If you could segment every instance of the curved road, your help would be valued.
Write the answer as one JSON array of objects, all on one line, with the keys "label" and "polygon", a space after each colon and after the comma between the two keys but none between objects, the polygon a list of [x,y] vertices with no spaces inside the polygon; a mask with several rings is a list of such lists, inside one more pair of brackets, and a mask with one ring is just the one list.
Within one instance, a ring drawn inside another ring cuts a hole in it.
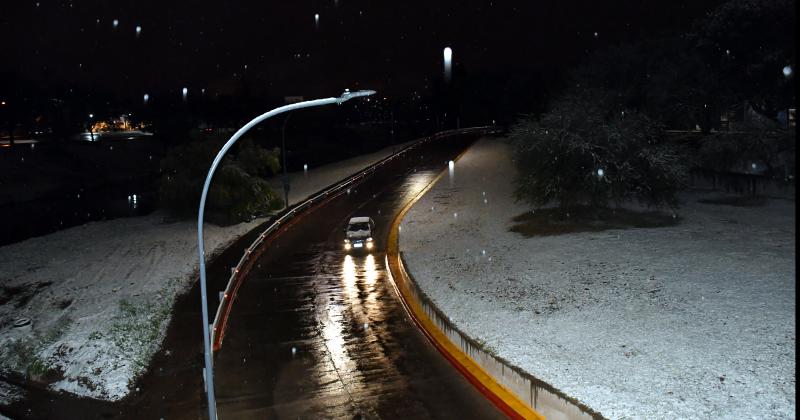
[{"label": "curved road", "polygon": [[[383,250],[390,223],[400,209],[476,139],[472,135],[433,140],[384,166],[346,194],[327,202],[304,216],[275,239],[244,280],[232,310],[223,344],[215,356],[215,379],[220,419],[309,418],[391,418],[480,419],[503,418],[502,414],[447,362],[413,324],[388,280]],[[206,419],[202,374],[203,361],[198,284],[178,299],[162,348],[155,355],[149,371],[137,383],[133,393],[120,402],[99,401],[62,394],[56,395],[35,386],[26,386],[27,398],[3,410],[16,419]],[[346,255],[341,247],[348,218],[362,215],[372,216],[377,226],[377,251],[369,255]],[[239,240],[208,266],[209,290],[224,290],[231,268],[261,230],[257,229]]]},{"label": "curved road", "polygon": [[[435,140],[384,167],[346,194],[316,209],[279,236],[245,279],[234,303],[223,345],[215,358],[216,387],[219,418],[503,418],[501,414],[439,354],[410,320],[387,277],[383,250],[391,221],[403,206],[445,168],[447,162],[467,147],[475,138],[463,137]],[[344,230],[349,217],[369,215],[376,221],[377,251],[370,254],[348,255],[342,249]]]}]

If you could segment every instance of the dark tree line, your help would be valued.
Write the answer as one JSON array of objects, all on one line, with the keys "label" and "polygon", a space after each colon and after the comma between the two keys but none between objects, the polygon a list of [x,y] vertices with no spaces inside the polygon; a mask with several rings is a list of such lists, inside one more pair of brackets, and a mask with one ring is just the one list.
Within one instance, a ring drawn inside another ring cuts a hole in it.
[{"label": "dark tree line", "polygon": [[[510,133],[519,157],[518,197],[538,207],[554,201],[566,206],[585,204],[604,206],[609,202],[636,200],[652,206],[673,205],[691,167],[701,166],[720,171],[742,170],[746,163],[758,161],[769,175],[794,175],[794,130],[778,117],[794,106],[795,21],[794,4],[791,0],[732,0],[724,3],[696,22],[688,33],[614,46],[594,53],[581,65],[570,72],[566,88],[549,104],[546,112],[521,118]],[[698,132],[689,149],[678,143],[665,130]],[[725,120],[734,122],[735,129],[722,125]]]}]

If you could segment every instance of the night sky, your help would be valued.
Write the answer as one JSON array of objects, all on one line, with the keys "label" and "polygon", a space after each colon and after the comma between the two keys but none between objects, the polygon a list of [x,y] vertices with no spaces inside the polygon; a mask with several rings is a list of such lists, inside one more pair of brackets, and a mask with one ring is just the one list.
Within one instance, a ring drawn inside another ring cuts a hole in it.
[{"label": "night sky", "polygon": [[[390,95],[425,91],[442,76],[442,48],[449,46],[454,50],[455,78],[462,72],[490,77],[554,74],[577,62],[589,52],[609,44],[690,29],[691,23],[720,1],[596,1],[574,0],[546,1],[408,1],[382,2],[359,0],[275,2],[73,1],[4,1],[2,7],[2,74],[44,87],[65,86],[111,93],[120,97],[140,98],[144,95],[179,95],[181,87],[188,87],[192,95],[204,88],[208,94],[230,94],[243,85],[257,94],[318,96],[336,94],[344,88],[373,88]],[[318,29],[313,15],[320,14]]]}]

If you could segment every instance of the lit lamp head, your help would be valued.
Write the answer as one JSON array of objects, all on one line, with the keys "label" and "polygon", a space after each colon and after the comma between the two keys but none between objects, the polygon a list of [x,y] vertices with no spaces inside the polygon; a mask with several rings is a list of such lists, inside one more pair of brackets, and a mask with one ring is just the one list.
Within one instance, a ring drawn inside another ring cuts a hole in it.
[{"label": "lit lamp head", "polygon": [[374,90],[361,90],[353,92],[352,93],[349,89],[345,89],[341,96],[337,99],[337,104],[341,104],[344,102],[354,98],[368,96],[373,95],[377,92]]},{"label": "lit lamp head", "polygon": [[452,57],[453,53],[451,47],[445,47],[443,51],[444,67],[444,73],[445,81],[450,82],[452,75]]}]

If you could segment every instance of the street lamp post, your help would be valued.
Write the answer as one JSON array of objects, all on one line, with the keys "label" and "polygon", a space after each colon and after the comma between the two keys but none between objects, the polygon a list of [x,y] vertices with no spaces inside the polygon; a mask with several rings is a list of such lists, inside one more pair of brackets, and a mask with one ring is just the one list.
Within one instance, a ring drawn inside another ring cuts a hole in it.
[{"label": "street lamp post", "polygon": [[283,174],[282,181],[284,193],[285,203],[285,208],[289,208],[289,196],[290,184],[288,175],[287,170],[287,153],[285,143],[285,133],[286,127],[290,118],[292,114],[289,114],[284,121],[281,134],[282,144],[281,148],[282,154],[282,160]]},{"label": "street lamp post", "polygon": [[331,104],[341,104],[346,101],[353,98],[372,95],[376,91],[366,90],[351,92],[346,89],[342,96],[299,102],[276,108],[255,118],[237,131],[223,146],[214,159],[206,177],[199,204],[197,228],[200,281],[201,289],[202,324],[203,332],[205,363],[204,375],[208,406],[209,420],[217,420],[213,381],[213,372],[208,311],[203,229],[204,211],[210,184],[215,171],[225,154],[236,142],[243,135],[250,129],[259,123],[273,116],[296,109],[307,108]]},{"label": "street lamp post", "polygon": [[89,116],[89,122],[88,127],[90,134],[91,141],[94,142],[93,123],[93,119],[94,115],[90,113]]}]

